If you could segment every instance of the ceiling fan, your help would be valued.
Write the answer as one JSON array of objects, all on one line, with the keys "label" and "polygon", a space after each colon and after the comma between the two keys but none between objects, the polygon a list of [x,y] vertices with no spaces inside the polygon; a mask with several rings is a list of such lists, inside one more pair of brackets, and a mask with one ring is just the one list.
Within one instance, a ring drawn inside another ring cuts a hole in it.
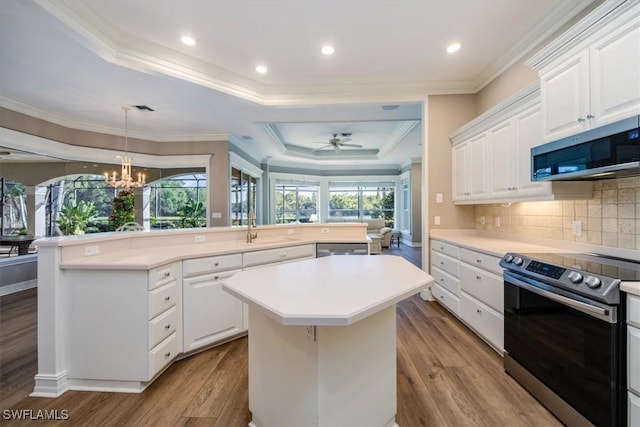
[{"label": "ceiling fan", "polygon": [[321,147],[315,150],[315,151],[330,147],[332,147],[336,152],[340,152],[341,147],[347,147],[362,148],[362,145],[356,144],[349,144],[347,143],[353,140],[350,137],[352,133],[343,133],[339,135],[342,137],[338,138],[338,133],[334,133],[332,138],[330,138],[328,142],[314,142],[320,144],[325,144],[325,147]]}]

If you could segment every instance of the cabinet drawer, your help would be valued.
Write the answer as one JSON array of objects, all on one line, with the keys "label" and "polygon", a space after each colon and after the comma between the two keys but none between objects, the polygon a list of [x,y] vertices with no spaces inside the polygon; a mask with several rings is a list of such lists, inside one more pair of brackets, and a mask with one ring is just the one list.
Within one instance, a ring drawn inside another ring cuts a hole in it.
[{"label": "cabinet drawer", "polygon": [[243,254],[243,267],[248,267],[256,265],[266,264],[301,258],[310,257],[314,255],[314,245],[302,245],[300,246],[286,247],[275,249],[247,252]]},{"label": "cabinet drawer", "polygon": [[436,267],[452,275],[457,278],[459,275],[459,260],[450,257],[436,252],[432,252],[432,266]]},{"label": "cabinet drawer", "polygon": [[234,254],[212,257],[193,259],[183,261],[183,273],[184,277],[203,274],[213,273],[219,271],[234,269],[240,269],[242,266],[242,254],[238,253],[239,254]]},{"label": "cabinet drawer", "polygon": [[151,290],[168,283],[179,278],[180,274],[178,267],[178,263],[174,263],[172,264],[156,268],[149,271],[149,285],[148,289]]},{"label": "cabinet drawer", "polygon": [[148,357],[148,380],[152,379],[155,375],[171,362],[176,356],[179,350],[179,346],[176,332],[173,333],[149,352]]},{"label": "cabinet drawer", "polygon": [[154,347],[172,333],[176,331],[177,323],[177,315],[178,311],[176,307],[174,307],[169,310],[161,314],[149,322],[148,343],[148,349],[152,349]]},{"label": "cabinet drawer", "polygon": [[640,426],[640,397],[636,395],[635,396],[632,392],[628,392],[628,418],[627,425],[631,427],[635,427]]},{"label": "cabinet drawer", "polygon": [[628,323],[635,326],[640,328],[640,297],[635,296],[627,293],[627,311]]},{"label": "cabinet drawer", "polygon": [[499,264],[501,258],[470,250],[465,248],[461,248],[460,253],[460,259],[463,261],[475,266],[494,273],[501,276],[503,271]]},{"label": "cabinet drawer", "polygon": [[436,283],[449,291],[454,295],[459,296],[460,287],[460,283],[459,279],[445,272],[434,266],[433,265],[431,273],[434,278]]},{"label": "cabinet drawer", "polygon": [[464,293],[462,293],[460,299],[460,317],[473,329],[495,348],[501,352],[503,351],[504,334],[503,327],[503,318],[504,317],[487,306],[473,299]]},{"label": "cabinet drawer", "polygon": [[177,281],[174,280],[164,285],[149,291],[149,299],[148,320],[149,320],[155,317],[160,313],[172,307],[177,303],[178,297],[178,290]]},{"label": "cabinet drawer", "polygon": [[459,247],[451,244],[435,240],[431,240],[431,250],[439,252],[450,256],[454,258],[459,258]]},{"label": "cabinet drawer", "polygon": [[640,329],[628,325],[627,330],[628,354],[628,388],[636,393],[640,395]]},{"label": "cabinet drawer", "polygon": [[437,283],[432,286],[432,294],[436,300],[444,306],[450,311],[457,316],[459,312],[459,298],[437,284]]},{"label": "cabinet drawer", "polygon": [[475,267],[465,263],[460,263],[460,288],[464,291],[498,311],[502,314],[504,303],[504,285],[503,278],[487,271]]}]

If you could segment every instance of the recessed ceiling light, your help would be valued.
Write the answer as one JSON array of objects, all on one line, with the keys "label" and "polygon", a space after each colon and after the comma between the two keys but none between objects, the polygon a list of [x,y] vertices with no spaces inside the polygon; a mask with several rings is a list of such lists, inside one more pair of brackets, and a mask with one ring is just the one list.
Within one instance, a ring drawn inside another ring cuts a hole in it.
[{"label": "recessed ceiling light", "polygon": [[458,43],[454,43],[450,45],[446,49],[448,53],[453,53],[458,51],[461,49],[461,45]]},{"label": "recessed ceiling light", "polygon": [[188,46],[192,46],[196,45],[196,40],[192,37],[188,35],[183,35],[180,39],[182,43]]},{"label": "recessed ceiling light", "polygon": [[268,70],[266,66],[262,65],[258,65],[257,67],[256,65],[255,71],[261,74],[263,74],[267,73]]},{"label": "recessed ceiling light", "polygon": [[328,56],[333,54],[335,52],[335,48],[332,46],[330,45],[326,45],[321,48],[321,53]]}]

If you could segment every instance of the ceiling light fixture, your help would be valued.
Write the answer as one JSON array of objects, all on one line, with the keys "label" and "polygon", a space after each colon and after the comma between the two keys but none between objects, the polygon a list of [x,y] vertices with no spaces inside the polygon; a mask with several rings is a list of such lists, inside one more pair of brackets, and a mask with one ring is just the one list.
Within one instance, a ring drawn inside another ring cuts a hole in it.
[{"label": "ceiling light fixture", "polygon": [[460,50],[461,48],[461,44],[457,43],[452,43],[454,44],[449,45],[446,50],[449,53],[454,53]]},{"label": "ceiling light fixture", "polygon": [[324,45],[321,49],[321,53],[324,55],[328,56],[332,55],[335,51],[335,48],[331,45]]},{"label": "ceiling light fixture", "polygon": [[180,39],[182,43],[188,46],[195,46],[196,44],[196,40],[192,37],[188,35],[183,35]]},{"label": "ceiling light fixture", "polygon": [[105,173],[105,184],[112,187],[119,188],[123,188],[127,189],[133,187],[135,188],[142,187],[146,184],[145,179],[146,179],[145,174],[138,173],[137,180],[134,180],[131,173],[131,158],[128,157],[128,113],[131,108],[127,106],[121,108],[125,111],[125,156],[117,156],[117,158],[121,160],[121,175],[119,179],[115,170],[110,177],[107,171]]},{"label": "ceiling light fixture", "polygon": [[258,65],[257,67],[256,65],[255,71],[258,73],[263,74],[267,73],[268,70],[266,66],[264,65]]}]

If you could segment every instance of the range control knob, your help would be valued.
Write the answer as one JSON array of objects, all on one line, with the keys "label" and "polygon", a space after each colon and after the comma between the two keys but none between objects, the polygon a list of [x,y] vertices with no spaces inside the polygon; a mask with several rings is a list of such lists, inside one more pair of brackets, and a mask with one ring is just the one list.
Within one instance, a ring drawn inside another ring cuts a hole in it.
[{"label": "range control knob", "polygon": [[514,258],[513,255],[509,254],[507,254],[506,256],[505,254],[504,260],[506,263],[510,263],[512,262]]},{"label": "range control knob", "polygon": [[602,285],[601,280],[596,277],[592,276],[587,276],[585,280],[585,284],[590,288],[594,289]]},{"label": "range control knob", "polygon": [[575,271],[571,271],[568,275],[567,278],[573,283],[579,283],[582,281],[583,277],[580,273]]},{"label": "range control knob", "polygon": [[523,259],[520,257],[516,256],[513,260],[513,263],[518,266],[521,266],[523,263]]}]

